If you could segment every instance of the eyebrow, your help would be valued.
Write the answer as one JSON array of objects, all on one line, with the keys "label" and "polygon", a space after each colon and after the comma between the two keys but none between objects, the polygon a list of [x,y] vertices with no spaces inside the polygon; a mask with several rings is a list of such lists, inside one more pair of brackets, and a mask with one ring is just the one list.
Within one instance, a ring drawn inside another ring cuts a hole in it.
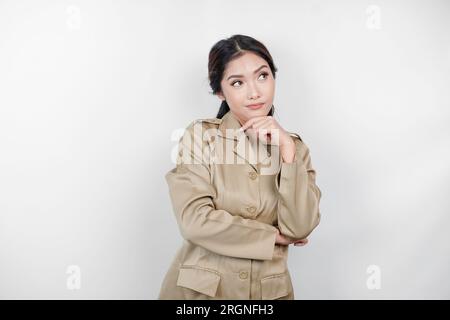
[{"label": "eyebrow", "polygon": [[[227,80],[227,81],[232,78],[241,78],[244,76],[242,75],[232,75],[228,77]],[[254,71],[254,75],[255,74],[260,70],[265,67],[269,68],[268,67],[267,65],[263,65],[261,66],[257,69]]]}]

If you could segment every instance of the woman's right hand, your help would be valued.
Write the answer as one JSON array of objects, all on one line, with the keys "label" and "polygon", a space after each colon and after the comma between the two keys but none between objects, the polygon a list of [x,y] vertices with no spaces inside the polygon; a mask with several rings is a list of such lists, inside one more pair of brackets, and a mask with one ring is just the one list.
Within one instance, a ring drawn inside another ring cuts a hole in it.
[{"label": "woman's right hand", "polygon": [[279,229],[277,227],[277,232],[275,244],[284,245],[288,245],[294,243],[294,240],[292,240],[285,236],[281,234],[280,233]]}]

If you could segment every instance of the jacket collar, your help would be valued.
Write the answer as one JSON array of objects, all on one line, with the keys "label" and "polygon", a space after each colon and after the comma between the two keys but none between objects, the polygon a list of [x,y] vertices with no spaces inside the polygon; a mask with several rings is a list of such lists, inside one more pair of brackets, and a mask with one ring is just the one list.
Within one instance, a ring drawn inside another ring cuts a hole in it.
[{"label": "jacket collar", "polygon": [[239,136],[237,130],[242,127],[241,126],[240,122],[238,120],[233,114],[230,110],[222,117],[222,120],[218,128],[218,135],[223,137],[224,138],[229,139],[233,139],[237,141]]}]

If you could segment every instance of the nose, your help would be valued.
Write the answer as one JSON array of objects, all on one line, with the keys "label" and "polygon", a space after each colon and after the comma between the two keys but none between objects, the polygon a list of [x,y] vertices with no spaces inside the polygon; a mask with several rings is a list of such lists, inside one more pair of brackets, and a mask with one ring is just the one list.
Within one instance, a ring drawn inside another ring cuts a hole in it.
[{"label": "nose", "polygon": [[248,86],[248,98],[251,100],[255,100],[259,98],[260,96],[259,90],[256,84],[250,82]]}]

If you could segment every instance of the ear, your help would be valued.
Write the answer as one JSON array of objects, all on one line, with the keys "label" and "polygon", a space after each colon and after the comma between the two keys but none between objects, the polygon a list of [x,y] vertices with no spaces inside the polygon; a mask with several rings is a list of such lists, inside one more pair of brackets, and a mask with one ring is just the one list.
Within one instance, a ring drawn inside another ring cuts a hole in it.
[{"label": "ear", "polygon": [[225,100],[225,98],[223,94],[219,91],[217,94],[217,95],[221,100]]}]

